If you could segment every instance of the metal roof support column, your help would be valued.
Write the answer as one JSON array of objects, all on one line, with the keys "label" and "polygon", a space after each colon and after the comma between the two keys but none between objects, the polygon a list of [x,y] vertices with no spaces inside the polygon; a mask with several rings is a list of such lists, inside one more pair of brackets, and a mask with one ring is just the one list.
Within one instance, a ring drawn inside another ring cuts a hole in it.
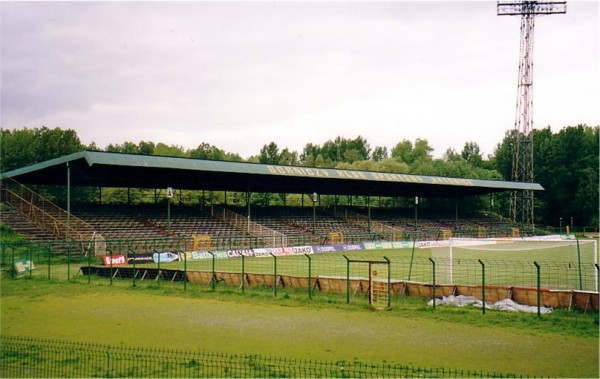
[{"label": "metal roof support column", "polygon": [[368,219],[368,232],[371,233],[371,212],[370,199],[370,195],[367,195],[367,201]]},{"label": "metal roof support column", "polygon": [[248,189],[246,194],[247,208],[247,221],[248,219],[247,226],[247,231],[249,234],[250,230],[250,226],[251,212],[250,198],[251,194],[249,189]]},{"label": "metal roof support column", "polygon": [[456,194],[455,199],[455,229],[458,229],[458,197]]},{"label": "metal roof support column", "polygon": [[71,183],[71,179],[70,162],[66,161],[67,175],[67,227],[66,236],[68,240],[70,237],[70,225],[71,205],[71,201],[70,197],[71,195],[70,191]]}]

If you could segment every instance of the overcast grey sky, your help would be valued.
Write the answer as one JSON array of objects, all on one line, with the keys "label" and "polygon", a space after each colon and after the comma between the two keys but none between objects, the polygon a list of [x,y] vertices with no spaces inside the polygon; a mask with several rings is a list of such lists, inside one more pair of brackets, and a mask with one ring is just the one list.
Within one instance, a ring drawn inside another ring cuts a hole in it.
[{"label": "overcast grey sky", "polygon": [[[485,155],[490,154],[515,122],[520,25],[519,16],[496,16],[496,1],[298,2],[1,2],[1,126],[7,129],[48,126],[76,130],[83,144],[94,142],[101,148],[125,142],[153,141],[194,148],[204,141],[247,158],[272,141],[300,153],[307,143],[321,144],[338,136],[353,138],[361,134],[371,145],[391,148],[403,139],[427,139],[438,158],[450,147],[460,152],[467,141],[477,142]],[[534,128],[552,127],[555,132],[568,125],[600,125],[599,5],[597,1],[569,1],[567,14],[536,17],[534,57]]]}]

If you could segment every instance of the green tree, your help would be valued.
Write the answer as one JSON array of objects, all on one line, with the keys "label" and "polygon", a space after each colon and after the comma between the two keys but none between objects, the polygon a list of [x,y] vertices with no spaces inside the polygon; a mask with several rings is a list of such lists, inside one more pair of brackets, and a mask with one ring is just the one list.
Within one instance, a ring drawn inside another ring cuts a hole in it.
[{"label": "green tree", "polygon": [[448,148],[444,154],[443,153],[442,159],[447,162],[453,162],[462,160],[461,154],[458,154],[454,149],[450,148]]},{"label": "green tree", "polygon": [[373,151],[372,156],[371,154],[371,159],[375,161],[382,161],[388,158],[389,156],[387,147],[383,146],[377,146]]},{"label": "green tree", "polygon": [[414,146],[411,141],[405,139],[395,145],[391,152],[393,158],[394,158],[401,162],[407,163],[408,165],[412,165],[418,161],[424,162],[433,160],[431,154],[433,150],[426,139],[416,139]]},{"label": "green tree", "polygon": [[[161,142],[156,145],[153,152],[153,155],[173,157],[189,157],[189,153],[187,153],[182,146],[174,145],[167,145]],[[142,142],[140,142],[139,149],[139,154],[144,154],[142,149],[143,147]]]},{"label": "green tree", "polygon": [[193,149],[188,152],[191,158],[207,160],[225,160],[225,152],[217,147],[208,143],[204,142],[197,146],[197,148]]},{"label": "green tree", "polygon": [[1,133],[0,148],[0,170],[4,172],[74,153],[85,149],[75,131],[71,129],[62,129],[58,128],[50,129],[44,126],[40,128],[8,130],[2,129]]},{"label": "green tree", "polygon": [[328,140],[317,151],[313,151],[312,153],[315,157],[320,153],[323,157],[324,161],[327,166],[334,167],[339,162],[344,162],[351,163],[356,161],[369,159],[371,149],[366,139],[359,135],[359,136],[354,139],[349,139],[339,136],[332,140]]},{"label": "green tree", "polygon": [[413,163],[412,153],[413,147],[412,142],[406,139],[404,139],[398,143],[392,148],[391,153],[392,157],[399,161],[404,163],[409,164]]},{"label": "green tree", "polygon": [[[565,224],[573,216],[575,225],[598,225],[598,177],[599,155],[599,126],[593,127],[583,125],[565,127],[557,133],[553,133],[550,127],[532,130],[533,151],[534,182],[540,183],[544,189],[535,193],[535,211],[536,223],[558,226],[561,216]],[[495,162],[496,169],[505,180],[512,180],[511,176],[513,148],[513,140],[518,131],[512,130],[506,133],[503,141],[499,144],[490,160]]]},{"label": "green tree", "polygon": [[512,172],[512,165],[513,143],[515,139],[515,135],[518,133],[513,129],[506,132],[502,142],[497,145],[493,155],[493,159],[496,163],[495,169],[500,173],[504,180],[511,180]]},{"label": "green tree", "polygon": [[316,158],[320,153],[321,155],[321,147],[312,143],[307,143],[304,148],[301,154],[300,155],[300,163],[301,163],[306,166],[314,166],[314,162]]},{"label": "green tree", "polygon": [[479,145],[475,142],[466,142],[461,153],[461,157],[467,162],[472,165],[476,167],[481,167],[483,162],[483,158],[481,154]]},{"label": "green tree", "polygon": [[280,158],[279,148],[275,142],[271,142],[267,145],[264,145],[261,149],[258,158],[260,163],[267,164],[279,164]]},{"label": "green tree", "polygon": [[290,149],[285,148],[285,149],[281,151],[280,155],[279,164],[282,165],[297,165],[299,164],[297,152],[293,151],[288,150]]}]

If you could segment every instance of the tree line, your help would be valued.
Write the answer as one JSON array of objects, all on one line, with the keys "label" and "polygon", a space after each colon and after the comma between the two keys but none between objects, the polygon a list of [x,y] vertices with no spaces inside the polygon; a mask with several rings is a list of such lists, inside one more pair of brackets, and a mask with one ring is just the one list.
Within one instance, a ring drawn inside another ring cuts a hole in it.
[{"label": "tree line", "polygon": [[[413,142],[404,138],[389,150],[383,146],[371,147],[367,140],[360,135],[353,139],[339,136],[322,144],[307,143],[301,152],[292,151],[286,148],[281,149],[275,142],[266,143],[256,155],[244,159],[237,153],[226,151],[204,141],[192,149],[146,141],[110,144],[103,150],[94,143],[87,145],[82,144],[76,132],[70,129],[39,127],[1,131],[0,148],[0,171],[4,172],[84,150],[181,157],[199,159],[361,170],[410,174],[494,180],[511,180],[512,148],[517,131],[508,131],[501,142],[497,144],[494,153],[484,157],[475,141],[466,142],[461,152],[448,148],[440,159],[432,156],[433,150],[426,139],[417,139]],[[568,225],[573,217],[575,225],[597,226],[599,207],[599,126],[576,125],[566,127],[555,133],[549,128],[532,130],[533,148],[534,180],[542,185],[546,191],[536,192],[536,224],[549,225]],[[496,207],[503,216],[507,214],[509,194],[501,194],[496,199]]]}]

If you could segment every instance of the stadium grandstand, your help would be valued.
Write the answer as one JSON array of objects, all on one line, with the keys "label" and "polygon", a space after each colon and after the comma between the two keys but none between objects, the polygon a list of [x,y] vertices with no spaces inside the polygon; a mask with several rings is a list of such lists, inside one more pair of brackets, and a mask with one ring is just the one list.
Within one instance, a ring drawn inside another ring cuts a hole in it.
[{"label": "stadium grandstand", "polygon": [[456,236],[490,237],[513,236],[522,232],[517,226],[496,216],[472,212],[467,200],[501,192],[527,190],[544,190],[539,184],[348,170],[202,160],[195,159],[83,151],[1,174],[2,186],[2,223],[31,240],[72,240],[84,242],[101,239],[107,241],[139,241],[135,248],[143,250],[153,240],[169,241],[173,248],[188,249],[203,247],[212,249],[312,245],[345,242],[410,240],[415,239],[439,240]]}]

